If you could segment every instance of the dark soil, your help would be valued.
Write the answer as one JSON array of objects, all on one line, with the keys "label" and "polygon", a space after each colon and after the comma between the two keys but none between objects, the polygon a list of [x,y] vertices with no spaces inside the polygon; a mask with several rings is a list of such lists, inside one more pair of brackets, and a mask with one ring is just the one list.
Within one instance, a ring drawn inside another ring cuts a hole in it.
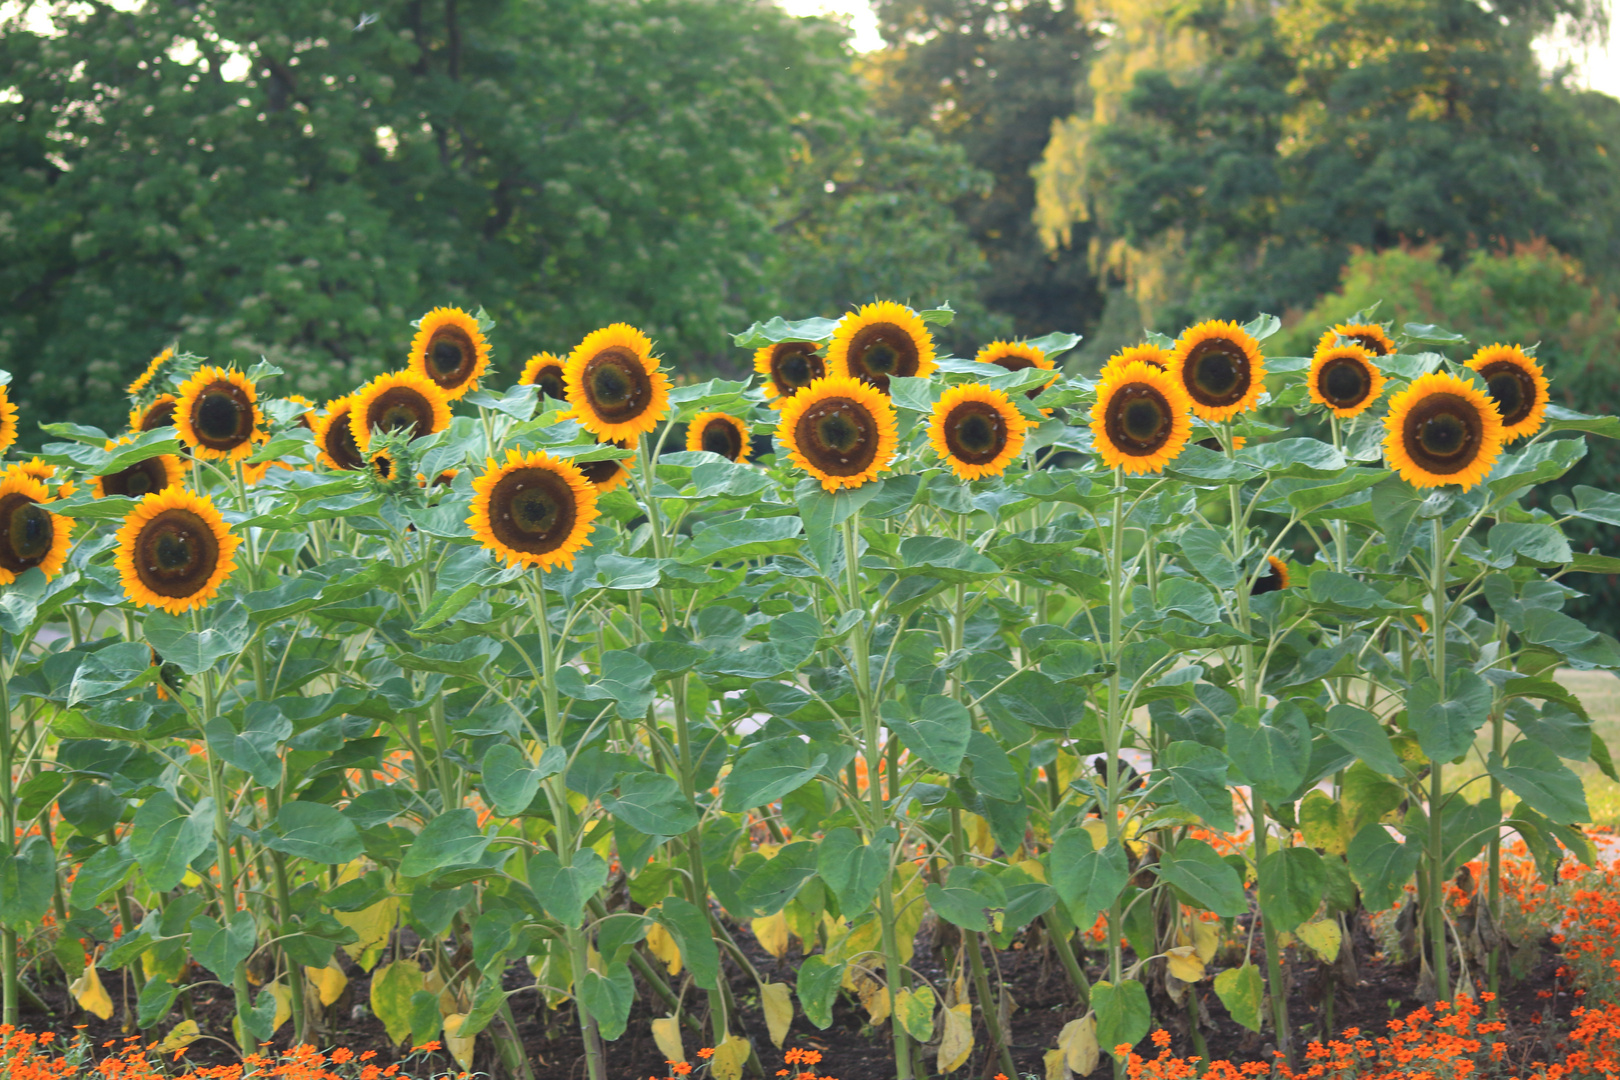
[{"label": "dark soil", "polygon": [[[1419,1007],[1416,966],[1386,962],[1362,923],[1355,930],[1356,981],[1342,964],[1324,965],[1300,951],[1290,950],[1286,963],[1290,1018],[1300,1044],[1355,1025],[1369,1038],[1383,1033],[1389,1020]],[[1037,938],[985,957],[993,988],[1000,978],[1016,1003],[1010,1030],[1011,1052],[1020,1075],[1044,1076],[1043,1054],[1054,1046],[1063,1024],[1084,1014],[1054,954]],[[1557,1037],[1577,1000],[1566,981],[1555,978],[1561,960],[1546,941],[1525,946],[1516,965],[1525,977],[1502,980],[1509,1071],[1523,1076],[1527,1063],[1555,1058]],[[894,1075],[888,1023],[873,1030],[859,1004],[842,994],[830,1029],[819,1031],[797,1013],[786,1045],[818,1049],[825,1055],[819,1070],[843,1080],[883,1080]],[[510,999],[536,1080],[565,1080],[585,1077],[582,1043],[571,1007],[547,1011],[532,992]],[[382,1024],[368,1009],[369,979],[344,957],[350,983],[341,1000],[322,1011],[318,1045],[375,1051],[379,1065],[403,1060],[402,1049],[390,1045]],[[25,1027],[72,1037],[81,1026],[96,1045],[127,1036],[122,1026],[126,1001],[133,1016],[134,991],[125,991],[122,973],[106,973],[104,981],[116,1004],[113,1019],[103,1022],[72,1005],[58,970],[32,983],[53,1014],[23,1013]],[[638,1080],[665,1075],[664,1060],[651,1039],[648,1021],[669,1011],[643,985],[625,1036],[606,1047],[610,1080]],[[1263,1060],[1273,1052],[1272,1034],[1258,1035],[1232,1022],[1206,980],[1195,987],[1202,1032],[1210,1059]],[[197,1065],[235,1062],[228,1035],[234,1007],[229,991],[215,983],[193,992],[192,1011],[207,1036],[190,1047],[185,1061]],[[753,980],[728,958],[727,975],[740,1010],[739,1026],[760,1053],[766,1078],[782,1066],[769,1040]],[[1162,972],[1147,973],[1157,1023],[1170,1031],[1175,1054],[1194,1055],[1186,1003],[1176,1005],[1165,992]],[[797,956],[771,960],[743,928],[733,928],[741,947],[766,980],[793,983]],[[936,953],[933,931],[925,925],[913,965],[941,988],[950,980],[942,964],[954,934],[945,934]],[[955,1076],[980,1080],[1001,1070],[976,1009],[975,1052]],[[404,1071],[418,1077],[459,1070],[444,1052],[412,1057]],[[502,1076],[488,1039],[480,1039],[476,1069]],[[526,967],[515,964],[504,977],[508,990],[533,983]],[[155,1040],[183,1017],[179,1007],[147,1037]],[[1101,977],[1099,952],[1083,957],[1090,978]],[[278,1031],[273,1047],[283,1048],[291,1042],[291,1024]],[[688,1055],[704,1044],[685,1031]],[[1136,1052],[1150,1057],[1158,1053],[1146,1039]],[[192,969],[191,982],[211,981],[207,973]],[[930,1046],[923,1057],[932,1075],[935,1053]],[[1106,1060],[1093,1075],[1108,1076]]]}]

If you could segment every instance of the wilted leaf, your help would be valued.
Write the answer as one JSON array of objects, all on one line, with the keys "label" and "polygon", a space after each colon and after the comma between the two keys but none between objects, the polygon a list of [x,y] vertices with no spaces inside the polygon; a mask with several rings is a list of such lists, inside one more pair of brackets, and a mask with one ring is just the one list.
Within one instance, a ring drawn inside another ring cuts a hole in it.
[{"label": "wilted leaf", "polygon": [[422,972],[413,959],[393,962],[379,970],[372,978],[370,992],[370,1005],[373,1013],[382,1020],[392,1043],[399,1044],[411,1034],[411,996],[417,991],[426,989]]},{"label": "wilted leaf", "polygon": [[780,959],[785,955],[789,942],[789,933],[786,918],[780,911],[764,918],[751,920],[751,930],[762,948],[775,959]]},{"label": "wilted leaf", "polygon": [[717,1080],[741,1080],[742,1074],[751,1052],[751,1044],[747,1038],[728,1034],[720,1046],[716,1048],[713,1056],[710,1060],[710,1075]]},{"label": "wilted leaf", "polygon": [[937,1003],[933,989],[927,985],[902,989],[895,995],[894,1008],[895,1015],[907,1033],[921,1043],[932,1040],[935,1026],[934,1015]]},{"label": "wilted leaf", "polygon": [[[200,1025],[194,1019],[183,1019],[173,1027],[166,1037],[157,1044],[158,1053],[174,1053],[190,1045],[201,1037]],[[105,1020],[106,1016],[100,1017]]]},{"label": "wilted leaf", "polygon": [[686,1060],[680,1029],[680,1022],[674,1017],[662,1017],[651,1020],[651,1030],[655,1044],[666,1061],[682,1062]]},{"label": "wilted leaf", "polygon": [[937,1055],[937,1067],[941,1073],[954,1072],[966,1062],[974,1047],[974,1042],[970,1003],[963,1002],[943,1011],[944,1027]]},{"label": "wilted leaf", "polygon": [[645,942],[649,949],[665,966],[670,976],[677,976],[682,969],[682,959],[679,947],[672,936],[662,923],[655,922],[648,930]]},{"label": "wilted leaf", "polygon": [[1293,933],[1325,963],[1331,963],[1336,960],[1342,943],[1342,931],[1337,921],[1332,919],[1325,919],[1307,923],[1297,928]]},{"label": "wilted leaf", "polygon": [[81,1007],[104,1021],[110,1019],[113,1011],[113,1004],[99,977],[99,972],[94,963],[86,965],[82,974],[69,987],[70,992]]},{"label": "wilted leaf", "polygon": [[1204,962],[1199,958],[1195,945],[1177,947],[1167,950],[1166,957],[1170,974],[1183,982],[1191,983],[1199,981],[1205,976]]},{"label": "wilted leaf", "polygon": [[329,1006],[336,1002],[348,984],[348,979],[335,961],[323,968],[305,967],[305,974],[316,989],[322,1006]]},{"label": "wilted leaf", "polygon": [[1082,1018],[1068,1022],[1059,1034],[1058,1047],[1063,1056],[1063,1062],[1068,1071],[1076,1075],[1085,1076],[1094,1071],[1100,1059],[1100,1050],[1096,1030],[1096,1019],[1094,1014],[1089,1013]]},{"label": "wilted leaf", "polygon": [[476,1035],[461,1037],[460,1032],[464,1023],[467,1018],[465,1014],[457,1013],[444,1017],[444,1039],[446,1047],[463,1070],[472,1070]]},{"label": "wilted leaf", "polygon": [[770,1037],[774,1045],[780,1049],[790,1028],[793,1016],[793,1009],[790,989],[785,983],[765,983],[761,988],[762,1004]]}]

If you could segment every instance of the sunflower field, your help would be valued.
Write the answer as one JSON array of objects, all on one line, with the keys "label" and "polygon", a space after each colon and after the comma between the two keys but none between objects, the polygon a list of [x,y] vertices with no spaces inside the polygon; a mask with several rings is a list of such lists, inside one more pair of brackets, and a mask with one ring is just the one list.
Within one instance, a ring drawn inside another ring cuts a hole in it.
[{"label": "sunflower field", "polygon": [[[1597,866],[1577,762],[1615,774],[1608,749],[1555,670],[1620,668],[1620,644],[1564,614],[1569,572],[1620,573],[1620,558],[1572,550],[1560,527],[1572,518],[1620,526],[1620,495],[1584,487],[1544,508],[1532,497],[1620,423],[1554,406],[1533,349],[1361,316],[1324,330],[1312,357],[1264,355],[1278,319],[1205,323],[1122,350],[1091,380],[1058,366],[1075,335],[988,344],[971,360],[939,355],[931,334],[953,314],[879,302],[835,320],[768,321],[736,335],[758,378],[685,382],[641,331],[619,323],[511,367],[516,384],[494,392],[489,319],[444,307],[421,317],[404,366],[322,406],[274,390],[279,372],[163,350],[131,384],[127,433],[41,421],[50,442],[0,478],[0,771],[3,1024],[18,1025],[46,983],[67,984],[76,1009],[172,1050],[202,1038],[233,1053],[322,1043],[353,980],[393,1045],[444,1047],[461,1068],[512,1077],[613,1077],[611,1046],[631,1033],[681,1067],[702,1046],[711,1075],[731,1080],[852,1012],[889,1044],[898,1080],[957,1072],[1018,1074],[1004,964],[1032,952],[1049,960],[1071,1011],[1045,1061],[1048,1077],[1143,1067],[1131,1051],[1166,1024],[1198,1052],[1215,1011],[1300,1063],[1289,970],[1310,955],[1333,967],[1371,916],[1394,923],[1428,1001],[1489,1000],[1509,980],[1505,845],[1553,882],[1566,855]],[[581,1061],[537,1065],[519,1032],[534,1017],[573,1026]],[[18,407],[0,395],[0,443],[18,439]]]}]

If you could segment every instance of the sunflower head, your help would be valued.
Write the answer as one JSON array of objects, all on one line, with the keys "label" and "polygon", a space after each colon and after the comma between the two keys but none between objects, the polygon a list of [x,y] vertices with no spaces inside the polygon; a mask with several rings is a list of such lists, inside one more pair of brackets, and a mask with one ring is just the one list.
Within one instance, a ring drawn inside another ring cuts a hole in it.
[{"label": "sunflower head", "polygon": [[330,468],[351,471],[364,467],[364,458],[353,430],[353,397],[328,400],[324,416],[315,417],[313,431],[320,462]]},{"label": "sunflower head", "polygon": [[1091,426],[1095,449],[1106,465],[1132,475],[1159,471],[1183,451],[1191,432],[1190,401],[1173,374],[1142,360],[1115,367],[1097,385],[1097,399],[1091,410]]},{"label": "sunflower head", "polygon": [[145,369],[126,389],[126,393],[132,396],[139,394],[152,383],[154,379],[175,355],[173,347],[168,347],[152,358]]},{"label": "sunflower head", "polygon": [[0,454],[2,454],[15,443],[19,433],[18,412],[16,405],[9,398],[9,384],[0,384]]},{"label": "sunflower head", "polygon": [[317,407],[314,402],[302,395],[294,393],[285,396],[282,400],[297,406],[298,410],[290,421],[291,424],[313,431],[318,417]]},{"label": "sunflower head", "polygon": [[[603,459],[584,462],[575,462],[576,466],[593,485],[598,495],[603,495],[626,484],[632,476],[630,470],[634,464],[635,458]],[[623,451],[633,449],[633,443],[629,440],[618,440],[611,443]]]},{"label": "sunflower head", "polygon": [[1107,379],[1111,373],[1136,362],[1145,363],[1165,371],[1170,369],[1173,354],[1168,350],[1152,344],[1141,344],[1127,347],[1114,354],[1104,365],[1099,375],[1099,381]]},{"label": "sunflower head", "polygon": [[[1044,350],[1026,342],[995,341],[981,348],[974,358],[977,362],[993,364],[1006,370],[1015,372],[1033,368],[1056,372],[1055,362],[1047,357]],[[1026,397],[1032,400],[1037,397],[1059,377],[1055,373],[1052,379],[1026,391]]]},{"label": "sunflower head", "polygon": [[817,479],[828,492],[861,486],[891,467],[897,446],[896,412],[886,396],[869,383],[851,377],[829,376],[811,384],[783,405],[776,433],[777,442],[786,448],[793,463]]},{"label": "sunflower head", "polygon": [[411,348],[408,370],[434,384],[448,400],[456,400],[477,387],[479,378],[488,370],[490,347],[475,317],[457,308],[435,308],[421,318]]},{"label": "sunflower head", "polygon": [[[1224,449],[1219,438],[1214,436],[1195,441],[1195,445],[1199,446],[1217,453],[1224,453]],[[1247,443],[1246,436],[1233,434],[1232,439],[1232,448],[1234,452],[1241,451]]]},{"label": "sunflower head", "polygon": [[[178,455],[160,454],[145,459],[115,473],[91,477],[91,488],[95,497],[121,496],[139,498],[156,491],[183,483],[186,465]],[[108,452],[134,441],[133,436],[125,436],[104,445]]]},{"label": "sunflower head", "polygon": [[240,539],[231,533],[211,499],[177,486],[147,494],[131,511],[117,535],[115,562],[129,601],[177,614],[208,604],[234,568],[234,554]]},{"label": "sunflower head", "polygon": [[1264,388],[1265,364],[1257,341],[1234,322],[1211,320],[1196,325],[1186,330],[1177,341],[1171,359],[1171,373],[1190,400],[1193,412],[1207,421],[1222,421],[1254,408]]},{"label": "sunflower head", "polygon": [[1493,399],[1470,383],[1450,373],[1437,372],[1422,376],[1391,399],[1383,448],[1388,464],[1410,483],[1423,488],[1457,484],[1468,490],[1487,477],[1502,447],[1501,418]]},{"label": "sunflower head", "polygon": [[1251,585],[1250,596],[1259,595],[1284,589],[1289,586],[1289,576],[1287,567],[1283,560],[1275,556],[1267,555],[1267,572],[1256,577]]},{"label": "sunflower head", "polygon": [[668,412],[670,382],[652,355],[652,341],[641,331],[621,322],[592,332],[570,353],[564,375],[571,416],[585,429],[600,440],[637,439],[641,434],[653,432]]},{"label": "sunflower head", "polygon": [[862,306],[858,311],[846,314],[837,325],[827,356],[827,371],[833,377],[859,379],[887,394],[890,379],[896,377],[926,377],[936,369],[935,349],[927,326],[916,313],[904,305],[884,301]]},{"label": "sunflower head", "polygon": [[174,414],[174,422],[180,438],[197,458],[233,461],[252,455],[262,422],[255,385],[239,372],[205,364],[181,386]]},{"label": "sunflower head", "polygon": [[754,370],[765,377],[761,390],[772,408],[781,408],[783,402],[817,379],[824,377],[827,371],[825,360],[818,354],[819,342],[786,341],[764,346],[754,353]]},{"label": "sunflower head", "polygon": [[59,573],[67,558],[73,520],[52,513],[42,505],[51,500],[44,482],[9,468],[0,477],[0,584],[12,584],[22,572],[38,566],[48,579]]},{"label": "sunflower head", "polygon": [[375,489],[387,493],[402,493],[416,489],[415,478],[416,456],[412,451],[409,438],[402,433],[387,433],[374,438],[365,453],[367,474]]},{"label": "sunflower head", "polygon": [[156,396],[151,403],[131,410],[128,419],[129,426],[132,432],[142,433],[175,424],[176,411],[179,400],[174,395],[165,393]]},{"label": "sunflower head", "polygon": [[722,412],[701,412],[694,417],[687,429],[686,449],[690,451],[705,451],[717,454],[733,462],[746,461],[750,455],[751,437],[745,422],[738,418]]},{"label": "sunflower head", "polygon": [[1543,424],[1549,397],[1549,383],[1540,365],[1517,345],[1494,344],[1480,349],[1466,364],[1487,383],[1488,392],[1501,414],[1503,442],[1508,443],[1535,433]]},{"label": "sunflower head", "polygon": [[933,410],[928,429],[930,445],[960,480],[972,480],[1001,475],[1022,451],[1028,423],[1004,392],[981,384],[961,384],[947,389]]},{"label": "sunflower head", "polygon": [[412,371],[380,374],[352,394],[353,409],[349,424],[357,446],[362,452],[369,448],[375,431],[404,433],[408,439],[422,438],[447,428],[450,422],[449,400],[433,381]]},{"label": "sunflower head", "polygon": [[1360,344],[1345,344],[1316,350],[1307,378],[1307,388],[1312,401],[1327,408],[1339,419],[1353,418],[1368,409],[1381,395],[1386,380],[1372,360],[1372,354]]},{"label": "sunflower head", "polygon": [[519,380],[520,384],[537,386],[543,396],[559,401],[566,401],[567,397],[564,370],[564,361],[548,352],[542,352],[535,355],[527,362]]},{"label": "sunflower head", "polygon": [[16,471],[33,479],[44,481],[52,479],[56,474],[56,466],[46,463],[40,458],[36,456],[25,462],[19,462],[11,464],[6,467],[8,471]]},{"label": "sunflower head", "polygon": [[1339,323],[1323,333],[1315,351],[1320,352],[1336,346],[1340,337],[1363,347],[1371,356],[1378,357],[1392,354],[1396,351],[1395,344],[1382,325],[1371,323]]},{"label": "sunflower head", "polygon": [[441,471],[430,484],[425,474],[416,473],[416,481],[419,488],[432,488],[447,487],[451,485],[459,474],[460,470],[455,468],[450,468]]},{"label": "sunflower head", "polygon": [[509,449],[504,465],[489,458],[486,471],[473,482],[472,515],[466,520],[476,538],[487,548],[509,563],[535,566],[547,571],[555,567],[571,568],[577,552],[589,544],[588,535],[598,514],[596,489],[576,465],[537,450],[524,455]]}]

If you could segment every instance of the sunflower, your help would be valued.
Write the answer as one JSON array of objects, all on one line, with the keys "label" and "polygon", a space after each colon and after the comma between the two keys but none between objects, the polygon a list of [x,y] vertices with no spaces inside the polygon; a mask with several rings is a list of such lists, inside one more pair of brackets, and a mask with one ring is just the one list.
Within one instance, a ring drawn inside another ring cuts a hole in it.
[{"label": "sunflower", "polygon": [[1142,362],[1166,371],[1170,370],[1172,355],[1170,351],[1151,344],[1142,344],[1127,347],[1114,354],[1104,365],[1098,377],[1099,381],[1109,378],[1110,374],[1132,363]]},{"label": "sunflower", "polygon": [[1091,410],[1094,446],[1106,465],[1133,474],[1161,471],[1165,465],[1181,453],[1191,432],[1190,401],[1172,374],[1142,360],[1114,368],[1097,386],[1097,399]]},{"label": "sunflower", "polygon": [[1264,388],[1265,364],[1257,341],[1235,323],[1211,320],[1195,325],[1182,333],[1172,354],[1170,370],[1191,401],[1192,411],[1207,421],[1222,421],[1254,408]]},{"label": "sunflower", "polygon": [[1395,344],[1381,325],[1368,323],[1337,324],[1323,334],[1315,350],[1319,352],[1335,347],[1338,338],[1345,338],[1361,346],[1374,356],[1381,357],[1396,352]]},{"label": "sunflower", "polygon": [[115,560],[127,596],[131,602],[177,614],[208,604],[235,566],[234,553],[240,541],[229,530],[211,499],[176,486],[146,494],[131,512],[118,532]]},{"label": "sunflower", "polygon": [[936,369],[934,346],[927,327],[916,313],[903,305],[886,301],[862,306],[859,311],[846,314],[837,325],[827,356],[827,369],[830,376],[860,379],[887,394],[891,377],[926,377]]},{"label": "sunflower", "polygon": [[317,407],[314,402],[300,394],[293,393],[285,396],[284,400],[300,405],[304,408],[298,415],[294,423],[313,432],[315,423],[318,419]]},{"label": "sunflower", "polygon": [[1384,447],[1387,463],[1416,487],[1433,487],[1455,483],[1467,489],[1479,484],[1490,471],[1500,453],[1502,443],[1501,418],[1493,399],[1470,383],[1448,373],[1424,374],[1390,400]]},{"label": "sunflower", "polygon": [[25,462],[16,462],[5,467],[9,471],[15,471],[36,480],[45,481],[52,479],[56,473],[56,466],[46,463],[40,458],[36,456]]},{"label": "sunflower", "polygon": [[[1224,449],[1218,437],[1211,437],[1195,441],[1195,445],[1219,453],[1224,453]],[[1232,447],[1234,452],[1241,451],[1248,441],[1244,435],[1232,435]]]},{"label": "sunflower", "polygon": [[717,454],[734,462],[745,462],[750,455],[751,437],[745,422],[738,418],[722,412],[702,412],[696,415],[687,428],[686,449],[690,451],[706,451]]},{"label": "sunflower", "polygon": [[[184,480],[186,465],[178,455],[160,454],[145,459],[120,471],[91,477],[91,488],[95,497],[122,496],[139,498],[149,493],[173,486],[179,486]],[[121,445],[133,442],[133,437],[126,436],[105,444],[104,450],[111,451]]]},{"label": "sunflower", "polygon": [[1466,364],[1486,382],[1489,394],[1501,414],[1503,443],[1509,443],[1534,433],[1542,426],[1549,397],[1549,384],[1540,365],[1518,346],[1494,344],[1480,349]]},{"label": "sunflower", "polygon": [[128,423],[132,432],[146,432],[174,424],[178,400],[173,394],[160,394],[148,405],[132,409],[128,417]]},{"label": "sunflower", "polygon": [[[596,489],[599,496],[625,485],[631,477],[630,469],[635,458],[622,459],[602,459],[586,462],[576,462],[575,464]],[[611,443],[623,451],[633,448],[630,440],[621,440]]]},{"label": "sunflower", "polygon": [[149,385],[166,363],[174,357],[174,349],[170,347],[165,349],[151,359],[146,369],[126,389],[126,393],[132,396],[138,394]]},{"label": "sunflower", "polygon": [[775,437],[797,466],[819,480],[826,491],[861,486],[891,466],[897,447],[896,413],[884,393],[867,383],[851,377],[831,376],[813,382],[783,405]]},{"label": "sunflower", "polygon": [[960,480],[972,480],[1001,475],[1022,451],[1028,424],[1004,392],[979,384],[961,384],[946,390],[932,412],[928,432],[931,446]]},{"label": "sunflower", "polygon": [[478,379],[488,370],[490,347],[475,318],[458,308],[435,308],[421,318],[411,349],[408,370],[436,385],[448,400],[456,400],[477,387]]},{"label": "sunflower", "polygon": [[1326,407],[1339,419],[1350,419],[1362,413],[1376,401],[1382,392],[1386,380],[1372,360],[1372,354],[1361,344],[1348,344],[1316,350],[1307,379],[1307,387],[1311,400]]},{"label": "sunflower", "polygon": [[423,488],[447,486],[451,485],[461,470],[454,468],[447,468],[438,474],[430,485],[425,474],[417,473],[416,478],[418,486]]},{"label": "sunflower", "polygon": [[398,477],[398,467],[394,453],[389,449],[385,447],[376,450],[368,455],[368,470],[375,480],[385,484],[396,481]]},{"label": "sunflower", "polygon": [[564,379],[572,418],[600,440],[634,439],[654,430],[668,412],[670,384],[652,354],[652,341],[639,330],[622,322],[592,332],[572,351],[565,366]]},{"label": "sunflower", "polygon": [[244,459],[253,453],[262,420],[254,384],[239,372],[205,364],[181,386],[173,419],[180,438],[197,458],[233,461]]},{"label": "sunflower", "polygon": [[0,475],[0,584],[12,584],[23,571],[38,566],[48,579],[59,573],[67,558],[73,520],[50,512],[40,504],[50,501],[48,490],[43,482],[13,468]]},{"label": "sunflower", "polygon": [[1052,379],[1026,391],[1026,397],[1033,400],[1058,379],[1055,362],[1047,358],[1044,350],[1026,342],[995,341],[981,348],[974,358],[977,362],[993,364],[1013,372],[1034,368],[1054,372]]},{"label": "sunflower", "polygon": [[817,379],[824,377],[827,372],[825,359],[817,354],[821,343],[801,341],[786,341],[772,344],[756,350],[754,357],[754,371],[766,377],[761,388],[771,408],[780,409],[785,401]]},{"label": "sunflower", "polygon": [[9,400],[9,384],[0,384],[0,454],[2,454],[14,444],[18,436],[18,411],[16,405]]},{"label": "sunflower", "polygon": [[345,397],[327,401],[325,415],[315,417],[313,432],[320,462],[332,469],[353,471],[363,468],[365,461],[353,431],[353,397]]},{"label": "sunflower", "polygon": [[466,520],[476,538],[497,556],[513,564],[521,563],[547,570],[559,566],[571,570],[576,552],[589,544],[588,535],[598,514],[596,489],[576,465],[537,450],[525,455],[508,449],[505,465],[488,458],[486,471],[473,482],[472,516]]},{"label": "sunflower", "polygon": [[1279,557],[1267,555],[1268,571],[1254,579],[1250,588],[1250,595],[1255,596],[1284,589],[1289,586],[1289,576],[1286,564]]},{"label": "sunflower", "polygon": [[548,352],[542,352],[533,356],[526,365],[519,379],[520,384],[538,386],[543,396],[562,401],[567,400],[563,360]]},{"label": "sunflower", "polygon": [[450,410],[447,397],[432,380],[411,371],[378,375],[352,394],[353,409],[350,424],[355,443],[362,452],[370,446],[373,430],[407,432],[410,439],[421,438],[444,429],[450,424]]}]

